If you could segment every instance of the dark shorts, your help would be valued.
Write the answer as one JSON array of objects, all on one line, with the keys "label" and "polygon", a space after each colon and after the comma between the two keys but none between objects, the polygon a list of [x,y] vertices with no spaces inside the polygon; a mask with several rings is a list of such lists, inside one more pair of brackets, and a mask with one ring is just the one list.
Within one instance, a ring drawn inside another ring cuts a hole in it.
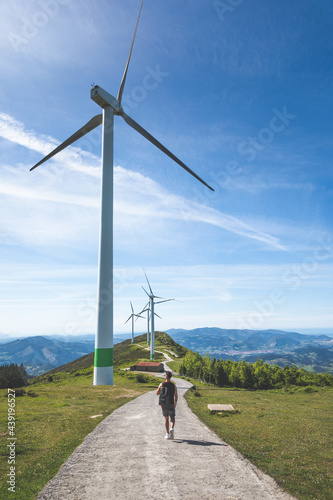
[{"label": "dark shorts", "polygon": [[163,415],[165,417],[175,417],[175,410],[174,406],[167,407],[161,406]]}]

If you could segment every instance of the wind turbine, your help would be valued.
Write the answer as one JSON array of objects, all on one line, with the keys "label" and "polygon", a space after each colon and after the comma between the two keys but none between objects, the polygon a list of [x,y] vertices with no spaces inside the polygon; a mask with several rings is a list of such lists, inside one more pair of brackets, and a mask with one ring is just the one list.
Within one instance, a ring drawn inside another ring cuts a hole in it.
[{"label": "wind turbine", "polygon": [[143,317],[139,315],[142,313],[136,314],[134,312],[133,306],[131,301],[130,303],[132,312],[132,313],[125,323],[123,324],[126,324],[131,318],[132,320],[132,338],[131,342],[133,345],[134,341],[134,318],[143,318]]},{"label": "wind turbine", "polygon": [[96,84],[91,90],[90,97],[103,109],[103,113],[95,116],[76,132],[31,168],[31,171],[103,123],[102,142],[102,167],[101,190],[101,212],[100,235],[98,292],[97,303],[97,327],[95,340],[94,385],[113,385],[113,141],[114,115],[121,116],[125,121],[129,125],[203,184],[213,191],[211,187],[140,125],[124,112],[121,103],[129,65],[138,25],[143,5],[142,1],[128,57],[118,93],[117,99]]},{"label": "wind turbine", "polygon": [[[165,299],[165,298],[154,295],[147,276],[145,272],[144,272],[148,285],[150,293],[147,292],[144,287],[142,287],[145,292],[148,296],[149,298],[150,318],[151,322],[151,357],[150,355],[151,361],[155,359],[154,353],[155,349],[155,336],[154,317],[156,314],[154,311],[154,306],[155,304],[159,304],[165,302],[175,300],[173,299]],[[163,299],[157,302],[154,301],[155,298],[159,299]]]},{"label": "wind turbine", "polygon": [[[150,343],[150,302],[148,302],[144,308],[139,314],[142,314],[143,312],[147,312],[147,344],[149,347]],[[154,314],[161,319],[163,319],[155,312]]]}]

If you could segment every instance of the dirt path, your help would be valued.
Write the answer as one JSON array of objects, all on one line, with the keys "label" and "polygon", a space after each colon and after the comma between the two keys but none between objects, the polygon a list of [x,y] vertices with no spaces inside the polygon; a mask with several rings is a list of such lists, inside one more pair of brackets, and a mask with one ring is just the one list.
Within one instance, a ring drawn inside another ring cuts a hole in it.
[{"label": "dirt path", "polygon": [[191,384],[181,379],[175,379],[180,395],[176,416],[175,441],[165,440],[164,420],[154,391],[145,394],[116,410],[100,424],[96,428],[73,453],[55,476],[44,488],[37,498],[41,500],[91,500],[95,498],[101,500],[193,500],[290,500],[292,497],[280,490],[273,480],[259,471],[232,448],[221,440],[201,422],[189,409],[183,396]]}]

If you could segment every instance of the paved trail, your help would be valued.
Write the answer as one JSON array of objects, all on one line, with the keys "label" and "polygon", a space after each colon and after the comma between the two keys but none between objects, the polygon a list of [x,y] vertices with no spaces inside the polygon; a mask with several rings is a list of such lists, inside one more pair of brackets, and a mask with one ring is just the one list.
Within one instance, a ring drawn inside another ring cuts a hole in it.
[{"label": "paved trail", "polygon": [[259,471],[232,448],[221,440],[203,424],[199,420],[189,409],[183,396],[191,385],[182,379],[175,379],[179,392],[179,400],[176,416],[175,441],[164,440],[164,422],[155,391],[147,393],[119,408],[97,426],[94,430],[73,453],[55,476],[44,488],[37,498],[41,500],[90,500],[94,499],[103,500],[227,500],[291,500],[292,497],[280,490],[273,480]]}]

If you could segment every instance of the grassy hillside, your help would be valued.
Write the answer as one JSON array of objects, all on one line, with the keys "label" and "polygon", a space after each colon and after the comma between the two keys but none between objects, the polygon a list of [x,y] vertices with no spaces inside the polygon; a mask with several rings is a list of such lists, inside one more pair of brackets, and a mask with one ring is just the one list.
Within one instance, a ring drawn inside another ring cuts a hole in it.
[{"label": "grassy hillside", "polygon": [[[333,388],[289,388],[285,390],[255,391],[240,389],[224,389],[194,381],[197,387],[188,393],[188,402],[193,411],[213,430],[300,500],[328,500],[333,498],[332,476],[333,464],[332,428]],[[134,346],[128,340],[114,346],[114,386],[92,386],[93,368],[93,354],[87,355],[34,379],[29,387],[17,391],[15,410],[16,459],[16,492],[12,495],[19,500],[32,500],[86,436],[102,420],[117,408],[146,391],[156,389],[158,383],[154,377],[141,376],[120,369],[142,360],[149,360],[145,334],[135,338]],[[7,390],[0,390],[0,399],[6,403],[0,406],[1,437],[0,486],[0,498],[8,498],[6,479],[8,468]],[[159,332],[156,336],[156,349],[176,355],[171,365],[176,370],[187,349],[177,344],[166,334]],[[238,410],[236,414],[211,415],[207,408],[207,403],[231,403]]]},{"label": "grassy hillside", "polygon": [[[134,338],[134,343],[132,346],[130,338],[124,341],[114,345],[114,369],[121,369],[132,365],[139,361],[150,361],[150,350],[147,349],[147,339],[146,335],[141,335]],[[90,353],[62,366],[53,369],[34,379],[34,382],[43,380],[51,375],[64,372],[71,373],[92,368],[94,363],[94,353]],[[178,357],[184,356],[188,350],[184,347],[176,343],[170,336],[163,332],[156,332],[155,337],[155,350],[159,350],[168,353],[173,352]],[[163,355],[155,351],[155,360],[165,360]]]},{"label": "grassy hillside", "polygon": [[[107,416],[120,406],[143,393],[157,388],[158,383],[153,376],[138,376],[134,373],[121,371],[123,367],[129,366],[140,360],[149,360],[150,352],[145,349],[146,336],[136,337],[134,345],[128,340],[114,346],[114,386],[93,386],[93,353],[89,354],[46,373],[31,380],[29,386],[23,389],[16,390],[15,415],[16,459],[16,490],[13,494],[17,500],[32,500],[42,488],[57,472],[59,468],[84,438],[90,432]],[[9,436],[7,425],[8,420],[7,389],[0,391],[0,400],[6,404],[0,404],[0,433],[1,439],[0,452],[1,456],[0,469],[0,498],[8,498],[10,494],[7,490],[6,475],[9,471],[7,442]],[[156,349],[177,351],[182,352],[182,348],[177,346],[170,337],[159,332],[156,336]],[[164,359],[164,355],[156,353],[156,359]],[[136,343],[141,343],[143,347],[139,347]]]}]

